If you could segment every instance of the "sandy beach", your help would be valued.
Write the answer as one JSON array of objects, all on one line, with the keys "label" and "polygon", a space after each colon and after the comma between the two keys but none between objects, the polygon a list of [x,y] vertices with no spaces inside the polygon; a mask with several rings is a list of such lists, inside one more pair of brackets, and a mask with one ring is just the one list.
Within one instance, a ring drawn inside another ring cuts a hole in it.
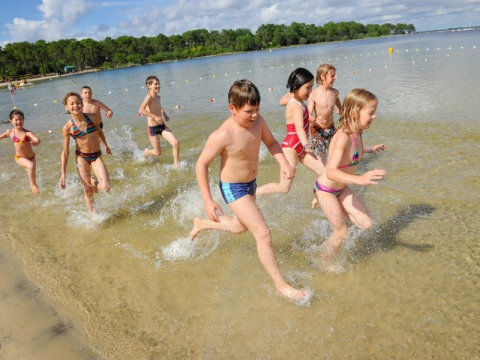
[{"label": "sandy beach", "polygon": [[56,308],[45,297],[41,289],[31,281],[24,273],[21,261],[13,251],[14,247],[13,240],[2,234],[0,238],[0,316],[1,320],[0,327],[0,359],[19,360],[29,359],[33,360],[54,359],[95,359],[100,358],[89,346],[82,336],[84,332],[80,331],[67,319],[60,314]]}]

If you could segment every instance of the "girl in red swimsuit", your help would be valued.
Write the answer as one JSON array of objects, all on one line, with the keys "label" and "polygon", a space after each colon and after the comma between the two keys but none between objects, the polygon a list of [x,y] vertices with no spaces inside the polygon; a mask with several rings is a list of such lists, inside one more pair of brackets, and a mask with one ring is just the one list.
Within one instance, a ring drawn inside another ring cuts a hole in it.
[{"label": "girl in red swimsuit", "polygon": [[372,217],[362,199],[349,188],[347,184],[364,185],[376,185],[386,174],[385,170],[371,170],[362,175],[355,175],[364,153],[374,153],[385,149],[384,144],[379,144],[372,147],[363,145],[362,132],[369,128],[376,116],[376,109],[379,101],[375,95],[364,89],[354,89],[348,93],[344,100],[338,127],[330,143],[328,159],[325,170],[318,178],[315,184],[314,191],[316,198],[333,229],[333,233],[324,244],[320,260],[320,267],[330,273],[343,272],[343,267],[335,261],[336,256],[348,233],[346,220],[347,216],[356,226],[362,229],[369,229],[373,223]]},{"label": "girl in red swimsuit", "polygon": [[[309,129],[309,114],[308,109],[305,103],[311,93],[314,80],[313,74],[305,68],[296,68],[290,75],[287,83],[287,87],[292,95],[286,106],[286,121],[287,133],[285,138],[281,145],[283,151],[290,165],[295,169],[299,162],[303,164],[318,175],[322,173],[324,169],[324,165],[321,159],[315,155],[310,144],[308,139]],[[257,196],[264,194],[279,193],[284,194],[289,192],[292,185],[293,179],[284,179],[281,175],[279,183],[269,183],[258,188],[256,192]]]},{"label": "girl in red swimsuit", "polygon": [[23,128],[25,118],[23,112],[19,110],[12,110],[9,115],[10,122],[13,126],[13,129],[9,129],[4,133],[0,135],[0,139],[10,137],[14,144],[16,152],[14,159],[18,165],[27,169],[30,185],[33,193],[39,193],[40,191],[36,183],[36,164],[35,153],[33,150],[32,146],[36,146],[40,144],[40,139],[32,132]]}]

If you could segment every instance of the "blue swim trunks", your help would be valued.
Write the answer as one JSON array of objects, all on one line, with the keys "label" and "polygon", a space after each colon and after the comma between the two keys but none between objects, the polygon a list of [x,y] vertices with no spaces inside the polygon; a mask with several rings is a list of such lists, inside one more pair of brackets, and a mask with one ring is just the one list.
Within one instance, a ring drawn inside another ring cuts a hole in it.
[{"label": "blue swim trunks", "polygon": [[246,183],[224,183],[220,181],[219,186],[223,197],[226,203],[228,204],[248,194],[254,196],[257,187],[256,178],[250,182]]}]

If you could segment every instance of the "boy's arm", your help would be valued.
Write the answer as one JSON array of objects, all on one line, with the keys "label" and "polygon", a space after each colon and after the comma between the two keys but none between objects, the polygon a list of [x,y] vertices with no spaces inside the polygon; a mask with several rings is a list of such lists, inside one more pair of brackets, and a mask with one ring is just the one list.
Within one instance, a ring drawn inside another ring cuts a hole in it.
[{"label": "boy's arm", "polygon": [[276,160],[279,163],[282,176],[285,179],[293,179],[295,175],[295,170],[288,162],[284,154],[280,145],[273,135],[265,122],[264,122],[262,130],[262,141],[265,145],[271,154]]},{"label": "boy's arm", "polygon": [[99,107],[105,111],[105,117],[110,120],[113,115],[113,111],[108,107],[100,101],[97,100],[98,104]]},{"label": "boy's arm", "polygon": [[140,106],[139,113],[140,113],[151,118],[159,124],[159,125],[163,123],[162,117],[158,115],[152,113],[147,110],[146,107],[149,106],[149,105],[151,101],[151,96],[149,95],[148,94]]},{"label": "boy's arm", "polygon": [[197,179],[203,200],[206,212],[209,219],[216,222],[220,221],[216,213],[217,209],[221,215],[223,212],[219,205],[212,199],[209,184],[209,166],[218,155],[220,154],[224,147],[222,143],[222,139],[214,132],[208,138],[204,148],[197,161],[195,169]]},{"label": "boy's arm", "polygon": [[312,125],[315,121],[316,117],[314,113],[314,109],[315,101],[316,90],[315,90],[310,93],[307,103],[307,105],[309,116],[309,121]]},{"label": "boy's arm", "polygon": [[61,166],[60,187],[63,189],[67,188],[66,187],[65,181],[66,179],[66,173],[67,165],[69,154],[69,143],[70,139],[69,136],[70,128],[70,123],[66,123],[62,129],[63,145],[61,156]]},{"label": "boy's arm", "polygon": [[292,99],[292,93],[288,92],[280,99],[279,104],[282,106],[286,106],[290,99]]},{"label": "boy's arm", "polygon": [[337,114],[341,114],[342,110],[342,106],[339,96],[339,91],[337,90],[335,90],[336,96],[335,104],[337,107]]},{"label": "boy's arm", "polygon": [[169,121],[171,119],[169,117],[164,110],[162,106],[163,117],[164,115],[165,121]]}]

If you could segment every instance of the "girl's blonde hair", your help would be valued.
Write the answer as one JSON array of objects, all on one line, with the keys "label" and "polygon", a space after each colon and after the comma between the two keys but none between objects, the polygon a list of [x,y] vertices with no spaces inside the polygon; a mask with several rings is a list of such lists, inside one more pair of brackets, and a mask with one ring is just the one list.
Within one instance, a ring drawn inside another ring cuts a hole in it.
[{"label": "girl's blonde hair", "polygon": [[373,100],[378,101],[378,98],[372,93],[365,89],[353,89],[348,93],[344,99],[342,107],[342,112],[340,116],[338,130],[342,129],[341,130],[347,134],[351,135],[350,134],[358,132],[359,130],[358,120],[360,112],[366,105],[368,103]]}]

